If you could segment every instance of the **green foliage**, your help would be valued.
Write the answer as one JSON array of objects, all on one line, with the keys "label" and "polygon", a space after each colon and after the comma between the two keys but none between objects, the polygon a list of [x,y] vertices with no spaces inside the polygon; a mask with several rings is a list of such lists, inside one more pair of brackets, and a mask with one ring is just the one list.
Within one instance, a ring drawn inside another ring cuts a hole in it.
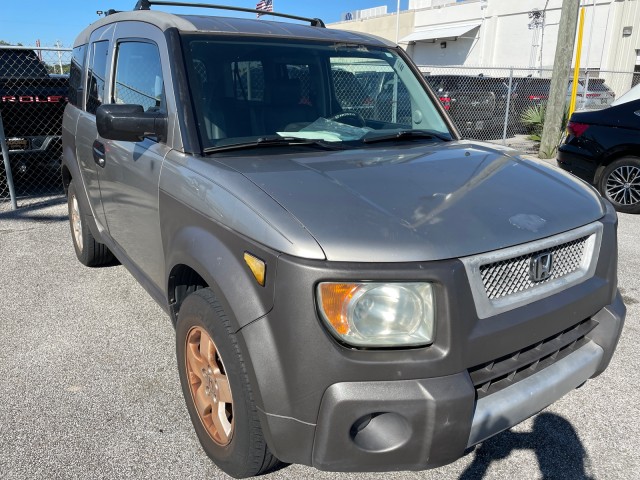
[{"label": "green foliage", "polygon": [[46,64],[46,67],[49,74],[58,74],[63,73],[64,74],[68,74],[70,70],[70,64],[68,63],[62,64],[62,72],[60,70],[60,66],[57,62],[53,64]]},{"label": "green foliage", "polygon": [[[521,122],[527,127],[529,134],[529,139],[537,142],[541,141],[542,134],[544,126],[546,111],[546,106],[542,104],[540,105],[535,105],[527,107],[521,115]],[[567,126],[569,118],[569,113],[567,108],[564,113],[558,137],[560,139]]]},{"label": "green foliage", "polygon": [[[0,46],[10,46],[15,44],[12,44],[0,39]],[[22,46],[22,43],[18,43],[17,46]]]},{"label": "green foliage", "polygon": [[542,105],[533,105],[526,108],[521,115],[521,121],[527,128],[530,135],[529,138],[535,141],[540,141],[544,125],[544,120],[546,112],[545,105],[541,104]]}]

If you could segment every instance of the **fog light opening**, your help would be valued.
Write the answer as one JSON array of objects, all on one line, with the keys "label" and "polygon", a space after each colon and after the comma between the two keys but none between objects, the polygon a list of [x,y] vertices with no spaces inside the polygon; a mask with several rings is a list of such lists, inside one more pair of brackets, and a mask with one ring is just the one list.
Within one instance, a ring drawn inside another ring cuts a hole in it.
[{"label": "fog light opening", "polygon": [[350,436],[355,445],[361,449],[370,452],[387,452],[399,448],[409,441],[411,434],[411,427],[405,418],[399,414],[388,412],[377,412],[364,415],[351,425]]}]

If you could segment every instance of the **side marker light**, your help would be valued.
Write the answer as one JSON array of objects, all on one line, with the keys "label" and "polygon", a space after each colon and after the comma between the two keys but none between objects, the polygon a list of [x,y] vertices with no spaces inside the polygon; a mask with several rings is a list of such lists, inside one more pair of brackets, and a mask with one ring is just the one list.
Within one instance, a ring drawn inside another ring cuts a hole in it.
[{"label": "side marker light", "polygon": [[255,256],[245,251],[244,255],[244,259],[246,263],[249,267],[255,278],[258,283],[259,284],[264,287],[266,279],[266,263],[262,260]]}]

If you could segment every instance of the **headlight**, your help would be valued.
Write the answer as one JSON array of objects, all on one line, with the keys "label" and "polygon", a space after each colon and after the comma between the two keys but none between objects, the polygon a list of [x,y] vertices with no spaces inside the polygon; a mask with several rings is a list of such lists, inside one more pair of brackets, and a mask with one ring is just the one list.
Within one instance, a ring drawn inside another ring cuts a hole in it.
[{"label": "headlight", "polygon": [[373,347],[421,346],[432,344],[434,324],[434,303],[432,287],[430,283],[348,283],[327,282],[319,284],[317,294],[321,315],[330,332],[339,339],[354,346]]}]

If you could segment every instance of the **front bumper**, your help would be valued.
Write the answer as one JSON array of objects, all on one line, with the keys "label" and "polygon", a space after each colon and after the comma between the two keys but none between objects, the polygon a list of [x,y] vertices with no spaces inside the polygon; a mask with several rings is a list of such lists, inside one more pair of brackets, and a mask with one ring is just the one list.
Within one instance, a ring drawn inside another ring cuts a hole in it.
[{"label": "front bumper", "polygon": [[[371,471],[420,470],[437,467],[454,461],[463,455],[465,449],[517,424],[540,411],[606,368],[619,338],[624,323],[625,307],[619,295],[615,301],[592,317],[599,324],[588,336],[588,342],[579,349],[550,366],[523,380],[492,395],[476,400],[476,391],[467,372],[430,379],[369,382],[345,382],[332,385],[324,392],[317,424],[304,425],[290,418],[290,441],[298,443],[297,451],[307,441],[306,448],[312,448],[311,465],[321,470],[338,471]],[[287,419],[266,416],[265,421],[280,430],[286,427]]]},{"label": "front bumper", "polygon": [[313,466],[321,470],[354,471],[420,470],[440,466],[453,461],[462,456],[465,449],[517,424],[548,406],[586,381],[602,372],[608,365],[622,330],[626,309],[619,295],[615,301],[592,317],[599,324],[588,336],[590,340],[577,350],[538,373],[493,394],[476,401],[476,392],[467,372],[445,377],[411,381],[346,383],[332,385],[324,395],[316,429],[313,451]]},{"label": "front bumper", "polygon": [[36,172],[59,170],[61,166],[62,152],[61,136],[39,136],[37,137],[24,137],[20,139],[28,143],[28,148],[24,149],[9,149],[9,156],[11,168],[14,175],[27,175]]}]

